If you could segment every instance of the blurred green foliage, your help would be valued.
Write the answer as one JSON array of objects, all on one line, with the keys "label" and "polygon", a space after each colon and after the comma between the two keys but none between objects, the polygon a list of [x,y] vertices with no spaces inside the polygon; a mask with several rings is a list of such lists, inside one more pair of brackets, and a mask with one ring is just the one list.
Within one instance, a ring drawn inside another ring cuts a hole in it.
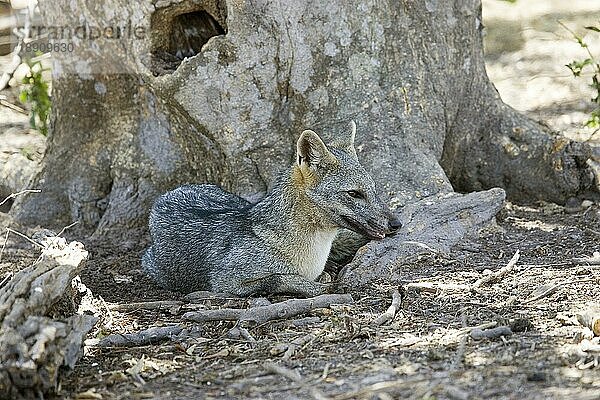
[{"label": "blurred green foliage", "polygon": [[[581,77],[583,72],[589,72],[591,75],[589,86],[593,89],[594,97],[590,100],[594,104],[594,108],[590,114],[590,118],[586,121],[585,125],[596,130],[600,130],[600,64],[597,59],[591,52],[587,43],[584,39],[584,37],[578,34],[559,21],[559,22],[572,36],[581,48],[585,50],[586,54],[586,58],[578,60],[574,60],[570,63],[566,65],[576,78]],[[586,26],[585,29],[592,32],[600,33],[600,27],[596,26]]]},{"label": "blurred green foliage", "polygon": [[42,135],[46,136],[48,132],[49,119],[51,108],[51,101],[48,82],[43,77],[43,72],[47,69],[44,69],[40,61],[35,61],[27,60],[29,71],[22,81],[24,87],[20,94],[20,101],[25,104],[29,104],[31,107],[29,122],[31,127],[39,131]]}]

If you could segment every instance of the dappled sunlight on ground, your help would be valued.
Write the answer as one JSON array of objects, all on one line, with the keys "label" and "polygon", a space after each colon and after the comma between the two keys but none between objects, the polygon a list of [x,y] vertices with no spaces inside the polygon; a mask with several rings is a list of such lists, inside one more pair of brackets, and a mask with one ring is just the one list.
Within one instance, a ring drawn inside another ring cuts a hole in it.
[{"label": "dappled sunlight on ground", "polygon": [[[600,58],[600,33],[584,30],[585,26],[600,25],[600,1],[592,0],[519,0],[514,3],[496,0],[483,0],[483,17],[485,29],[486,62],[488,74],[505,102],[535,119],[546,123],[552,128],[578,140],[588,139],[593,130],[581,127],[594,107],[590,100],[593,96],[592,89],[587,85],[591,82],[590,74],[584,74],[576,80],[565,65],[575,60],[583,60],[589,56],[576,42],[568,31],[560,25],[559,21],[577,33],[583,35],[593,55]],[[598,133],[594,139],[600,140]]]}]

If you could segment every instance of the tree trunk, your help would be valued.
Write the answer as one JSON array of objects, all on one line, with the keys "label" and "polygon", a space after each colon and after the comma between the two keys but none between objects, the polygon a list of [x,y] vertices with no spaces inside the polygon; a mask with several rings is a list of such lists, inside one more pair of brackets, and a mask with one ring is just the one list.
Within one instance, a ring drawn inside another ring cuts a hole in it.
[{"label": "tree trunk", "polygon": [[[549,200],[560,203],[593,189],[587,147],[550,133],[503,104],[485,72],[481,35],[481,6],[479,1],[358,1],[182,0],[128,1],[40,0],[41,12],[48,27],[81,27],[81,15],[87,22],[89,37],[75,40],[75,51],[55,54],[52,130],[43,167],[30,187],[41,188],[45,194],[18,198],[12,212],[20,222],[53,226],[80,220],[87,232],[99,235],[146,226],[149,207],[159,194],[186,182],[212,182],[252,200],[264,193],[278,172],[292,163],[295,140],[303,129],[310,128],[330,139],[352,119],[357,122],[357,154],[391,204],[401,206],[417,199],[443,192],[481,190],[499,186],[505,188],[509,198],[519,201]],[[102,28],[122,26],[120,38],[96,37]]]}]

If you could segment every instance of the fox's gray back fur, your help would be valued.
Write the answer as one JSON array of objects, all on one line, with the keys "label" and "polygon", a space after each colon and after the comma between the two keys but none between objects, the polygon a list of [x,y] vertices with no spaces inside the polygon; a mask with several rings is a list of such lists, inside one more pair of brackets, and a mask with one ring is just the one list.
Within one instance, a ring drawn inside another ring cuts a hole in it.
[{"label": "fox's gray back fur", "polygon": [[353,146],[355,127],[352,122],[349,134],[335,142],[329,149],[313,131],[304,131],[297,143],[297,163],[280,176],[266,197],[255,205],[214,185],[186,185],[162,195],[156,202],[151,212],[149,223],[153,244],[144,254],[142,262],[144,271],[165,288],[186,292],[205,290],[230,293],[243,296],[259,292],[276,293],[282,292],[310,296],[326,292],[328,287],[314,281],[322,272],[333,241],[340,228],[346,228],[378,240],[399,224],[377,194],[373,180],[359,163]]}]

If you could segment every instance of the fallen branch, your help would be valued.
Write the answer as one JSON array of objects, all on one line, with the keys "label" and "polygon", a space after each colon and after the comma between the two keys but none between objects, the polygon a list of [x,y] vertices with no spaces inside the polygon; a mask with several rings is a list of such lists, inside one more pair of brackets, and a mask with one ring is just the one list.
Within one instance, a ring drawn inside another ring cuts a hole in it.
[{"label": "fallen branch", "polygon": [[476,281],[472,286],[473,289],[476,289],[484,285],[498,281],[511,272],[514,268],[519,259],[520,255],[519,250],[517,250],[511,259],[507,264],[507,265],[503,267],[499,270]]},{"label": "fallen branch", "polygon": [[[52,391],[56,388],[63,365],[73,368],[81,353],[83,339],[97,320],[94,316],[75,314],[76,309],[71,309],[66,305],[73,305],[72,280],[79,273],[88,254],[81,243],[75,242],[67,244],[64,239],[56,238],[43,251],[39,259],[33,264],[16,273],[0,290],[0,398],[42,397],[44,393]],[[62,317],[59,321],[46,317],[51,310],[53,314],[59,312]]]},{"label": "fallen branch", "polygon": [[156,343],[165,340],[171,339],[182,332],[184,326],[178,325],[172,325],[174,326],[160,327],[153,327],[136,333],[126,334],[113,334],[105,337],[99,340],[95,339],[87,340],[85,345],[102,348],[107,347],[126,347],[141,346]]},{"label": "fallen branch", "polygon": [[395,316],[398,310],[401,306],[402,296],[397,289],[392,292],[392,302],[388,309],[378,317],[371,322],[372,325],[379,326],[384,324],[392,320]]},{"label": "fallen branch", "polygon": [[276,319],[288,319],[306,313],[315,309],[329,307],[333,304],[346,304],[354,302],[350,294],[325,294],[316,297],[304,299],[293,299],[265,306],[256,307],[248,309],[231,309],[231,308],[212,310],[205,310],[188,312],[183,315],[183,319],[198,322],[218,321],[227,320],[234,320],[254,322],[259,324]]}]

